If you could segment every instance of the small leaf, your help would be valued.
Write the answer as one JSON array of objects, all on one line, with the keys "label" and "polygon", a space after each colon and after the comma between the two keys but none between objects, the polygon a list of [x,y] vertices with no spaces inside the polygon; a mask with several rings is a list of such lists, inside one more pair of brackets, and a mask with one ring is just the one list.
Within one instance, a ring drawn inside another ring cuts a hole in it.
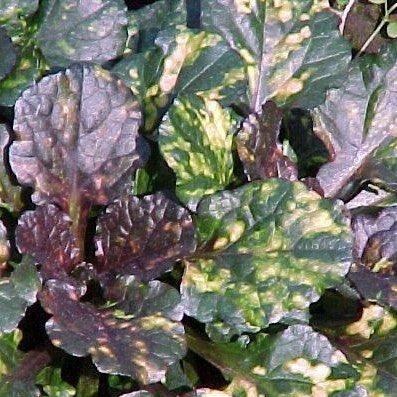
[{"label": "small leaf", "polygon": [[129,12],[129,20],[128,29],[129,33],[128,46],[133,49],[137,47],[140,52],[154,45],[156,39],[160,31],[170,27],[174,27],[186,24],[187,14],[184,0],[159,0],[152,4],[149,4],[142,8]]},{"label": "small leaf", "polygon": [[43,386],[44,391],[48,397],[71,397],[76,395],[76,390],[70,385],[66,382],[62,380],[60,368],[46,367],[39,373],[36,379],[36,383]]},{"label": "small leaf", "polygon": [[396,244],[397,224],[397,206],[392,206],[382,210],[377,214],[364,214],[358,215],[353,218],[352,225],[354,236],[354,253],[357,263],[351,270],[349,274],[349,278],[361,295],[366,299],[388,305],[397,309],[397,277],[394,275],[397,267],[397,248]]},{"label": "small leaf", "polygon": [[72,223],[68,215],[59,210],[56,206],[53,205],[39,206],[36,210],[26,212],[20,217],[16,231],[16,242],[19,252],[30,255],[42,266],[41,273],[45,279],[52,278],[59,278],[62,274],[69,273],[82,260],[80,250],[76,238],[73,234],[71,229]]},{"label": "small leaf", "polygon": [[227,105],[239,99],[244,93],[246,82],[243,65],[237,54],[229,48],[225,42],[217,35],[203,31],[198,32],[177,26],[179,28],[172,28],[162,31],[156,39],[156,48],[126,58],[118,63],[111,71],[125,81],[142,105],[145,122],[144,126],[145,132],[153,133],[153,129],[158,125],[173,99],[180,94],[194,94],[198,93],[220,101]]},{"label": "small leaf", "polygon": [[197,219],[201,245],[194,258],[187,261],[181,287],[186,314],[206,323],[212,333],[216,329],[227,337],[247,331],[256,332],[272,323],[293,321],[297,319],[307,321],[309,303],[317,301],[326,288],[334,287],[341,283],[352,262],[351,250],[352,246],[350,228],[340,206],[328,200],[321,199],[317,193],[310,191],[301,183],[292,183],[279,179],[270,179],[264,182],[253,182],[233,191],[225,191],[203,199],[198,208]]},{"label": "small leaf", "polygon": [[317,177],[327,197],[335,197],[349,182],[362,178],[371,177],[371,171],[365,168],[365,164],[370,164],[376,151],[391,144],[396,132],[396,124],[397,117],[394,104],[397,100],[397,96],[394,88],[397,72],[397,45],[391,45],[369,63],[369,58],[365,58],[361,61],[352,65],[343,87],[339,89],[328,91],[326,103],[314,110],[314,126],[316,134],[323,140],[330,153],[332,161],[322,166]]},{"label": "small leaf", "polygon": [[[219,392],[219,396],[229,396],[246,395],[258,395],[262,394],[268,397],[307,396],[324,396],[328,395],[353,397],[367,394],[356,394],[361,388],[356,384],[360,374],[353,366],[348,364],[346,358],[341,351],[335,349],[325,336],[313,331],[309,326],[299,325],[293,325],[284,331],[274,335],[258,334],[254,341],[244,348],[237,343],[231,343],[217,344],[204,341],[190,335],[187,336],[189,347],[219,368],[227,379],[232,382],[224,392]],[[208,390],[204,390],[192,395],[201,396],[218,396]]]},{"label": "small leaf", "polygon": [[8,30],[10,34],[14,34],[19,31],[24,20],[28,17],[35,13],[39,5],[39,0],[0,0],[0,25],[4,26]]},{"label": "small leaf", "polygon": [[73,62],[90,62],[103,63],[122,54],[127,37],[126,30],[127,21],[125,5],[122,0],[81,0],[77,2],[73,0],[53,0],[47,11],[38,33],[37,38],[40,48],[48,62],[53,66],[62,66],[66,67]]},{"label": "small leaf", "polygon": [[297,168],[290,158],[284,155],[281,144],[278,141],[283,113],[271,100],[264,105],[261,114],[252,114],[244,121],[243,126],[237,136],[237,148],[240,159],[244,166],[245,171],[250,180],[264,179],[277,177],[293,181],[297,180],[298,174]]},{"label": "small leaf", "polygon": [[181,201],[188,205],[190,209],[195,209],[199,200],[204,196],[226,188],[233,180],[233,155],[232,150],[233,136],[238,127],[239,117],[232,111],[224,108],[216,101],[208,99],[202,100],[192,95],[188,97],[182,96],[176,100],[165,117],[159,129],[159,144],[163,155],[168,164],[176,174],[177,180],[176,192]]},{"label": "small leaf", "polygon": [[0,397],[40,397],[40,393],[35,384],[35,376],[36,374],[34,370],[27,374],[22,370],[21,365],[23,365],[24,354],[18,350],[18,345],[22,338],[22,332],[18,330],[8,334],[0,334]]},{"label": "small leaf", "polygon": [[[149,150],[148,145],[138,133],[141,116],[138,103],[134,99],[127,87],[100,67],[76,65],[63,72],[45,77],[37,84],[26,90],[15,106],[14,128],[18,139],[10,146],[10,160],[11,166],[21,184],[26,184],[35,188],[33,199],[37,204],[52,203],[61,207],[71,218],[73,233],[77,239],[80,252],[84,250],[84,232],[87,212],[92,204],[106,204],[130,187],[131,174],[146,162]],[[32,116],[35,122],[31,122]]]},{"label": "small leaf", "polygon": [[46,323],[46,330],[53,344],[63,349],[70,354],[81,357],[90,354],[96,366],[100,372],[130,376],[142,383],[152,383],[160,381],[165,375],[167,367],[181,358],[185,353],[184,329],[182,325],[154,312],[143,315],[129,316],[122,318],[109,311],[99,310],[90,304],[79,302],[76,289],[70,285],[51,279],[41,294],[40,299],[46,311],[54,316]]},{"label": "small leaf", "polygon": [[21,195],[21,188],[12,184],[6,168],[6,159],[8,148],[9,138],[9,134],[4,124],[0,124],[0,164],[1,162],[0,171],[0,206],[5,208],[12,212],[18,212],[22,209],[23,205]]},{"label": "small leaf", "polygon": [[0,332],[10,332],[16,329],[19,322],[23,317],[27,308],[37,301],[36,295],[41,286],[41,282],[39,278],[34,265],[29,258],[25,256],[21,264],[14,264],[14,270],[9,278],[0,278]]},{"label": "small leaf", "polygon": [[202,4],[202,27],[216,31],[240,54],[245,63],[250,87],[249,91],[251,111],[260,112],[262,105],[269,100],[275,101],[279,106],[310,107],[316,106],[323,101],[325,92],[328,88],[340,85],[351,56],[349,45],[341,36],[337,27],[337,18],[330,10],[328,1],[307,0],[267,1],[204,0]]},{"label": "small leaf", "polygon": [[12,70],[16,62],[16,52],[11,40],[8,36],[5,29],[0,27],[0,51],[3,55],[0,64],[0,80],[4,79]]},{"label": "small leaf", "polygon": [[189,212],[160,193],[139,199],[133,196],[125,197],[116,201],[107,208],[106,213],[99,218],[98,223],[97,235],[95,239],[97,260],[97,270],[105,278],[112,277],[116,274],[133,274],[144,280],[149,280],[158,277],[166,271],[171,269],[175,262],[184,258],[194,252],[196,245],[194,228]]}]

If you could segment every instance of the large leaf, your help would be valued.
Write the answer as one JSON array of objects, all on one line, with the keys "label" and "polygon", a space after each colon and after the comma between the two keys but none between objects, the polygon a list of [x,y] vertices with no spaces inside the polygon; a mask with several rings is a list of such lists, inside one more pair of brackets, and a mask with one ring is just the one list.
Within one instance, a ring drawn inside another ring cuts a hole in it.
[{"label": "large leaf", "polygon": [[16,243],[19,250],[22,253],[31,255],[41,266],[41,273],[44,278],[57,278],[61,275],[69,272],[82,260],[78,242],[72,232],[72,223],[68,215],[59,210],[56,206],[52,205],[39,206],[35,211],[27,211],[20,217],[16,231]]},{"label": "large leaf", "polygon": [[261,114],[252,114],[244,121],[243,126],[237,136],[237,148],[239,156],[243,164],[245,172],[250,180],[263,179],[278,177],[292,181],[297,180],[298,172],[297,167],[290,158],[283,153],[282,146],[278,140],[283,114],[283,112],[271,100],[264,105]]},{"label": "large leaf", "polygon": [[22,338],[22,333],[18,330],[8,334],[0,334],[0,397],[40,397],[40,392],[35,386],[35,375],[34,371],[28,373],[22,373],[20,366],[22,364],[24,356],[22,352],[18,350],[18,345]]},{"label": "large leaf", "polygon": [[392,206],[381,210],[376,214],[362,214],[358,215],[353,218],[352,226],[354,234],[354,253],[357,263],[352,269],[349,275],[350,279],[363,297],[369,300],[387,304],[396,309],[397,307],[397,278],[395,274],[397,267],[397,247],[396,243],[397,225],[397,206]]},{"label": "large leaf", "polygon": [[343,88],[329,91],[326,102],[314,111],[315,132],[326,144],[331,156],[332,161],[322,166],[317,177],[327,197],[336,196],[347,183],[358,178],[366,178],[369,172],[362,168],[378,155],[382,157],[388,145],[393,145],[393,139],[396,133],[396,118],[395,105],[397,98],[395,87],[397,72],[397,46],[393,45],[386,48],[378,58],[368,58],[360,63],[356,63],[351,67]]},{"label": "large leaf", "polygon": [[17,212],[21,210],[23,205],[21,195],[21,188],[12,184],[6,166],[6,157],[8,148],[9,138],[9,134],[5,125],[0,124],[0,189],[0,206],[4,207],[12,212]]},{"label": "large leaf", "polygon": [[78,302],[78,293],[71,285],[51,280],[41,294],[41,301],[46,311],[53,315],[46,325],[47,331],[54,345],[62,348],[70,354],[81,357],[90,354],[99,371],[103,372],[130,376],[143,383],[150,383],[159,381],[164,377],[167,367],[182,357],[185,353],[184,329],[182,325],[158,313],[154,309],[150,314],[147,310],[142,316],[139,311],[129,315],[118,312],[114,313],[108,310],[99,310],[90,304]]},{"label": "large leaf", "polygon": [[20,183],[35,187],[34,201],[39,204],[49,202],[57,204],[70,215],[75,232],[82,241],[82,215],[92,203],[106,204],[128,188],[131,174],[146,161],[148,154],[148,144],[137,134],[141,116],[138,104],[124,84],[104,70],[95,66],[75,66],[65,71],[46,77],[37,84],[25,91],[22,97],[16,102],[14,128],[18,139],[10,146],[10,163]]},{"label": "large leaf", "polygon": [[117,274],[133,274],[144,280],[155,278],[171,268],[177,260],[183,259],[194,251],[196,246],[195,232],[189,212],[160,193],[139,199],[133,196],[128,196],[118,200],[107,208],[106,213],[99,218],[97,234],[95,238],[97,261],[97,270],[104,278]]},{"label": "large leaf", "polygon": [[238,127],[239,118],[233,111],[224,108],[216,101],[208,99],[201,100],[192,94],[191,96],[181,96],[170,109],[159,128],[159,142],[162,153],[168,164],[176,173],[176,192],[181,201],[194,209],[200,199],[204,196],[226,188],[233,180],[233,156],[232,149],[233,137]]},{"label": "large leaf", "polygon": [[298,396],[363,396],[367,394],[353,394],[360,391],[364,392],[363,388],[357,385],[359,374],[355,368],[348,364],[344,355],[333,347],[326,337],[313,331],[309,326],[295,325],[278,334],[274,335],[259,334],[255,340],[246,347],[242,347],[239,343],[231,343],[217,344],[203,341],[188,334],[188,343],[190,348],[216,366],[221,369],[226,378],[232,381],[225,393],[213,394],[203,390],[195,395],[199,396],[266,395],[267,397]]},{"label": "large leaf", "polygon": [[38,43],[47,61],[54,66],[69,66],[71,62],[88,61],[100,63],[113,59],[122,54],[127,37],[126,27],[127,23],[126,8],[123,0],[82,0],[77,2],[73,0],[52,0],[48,9],[37,36]]},{"label": "large leaf", "polygon": [[14,264],[14,270],[9,278],[0,278],[0,332],[10,332],[15,330],[25,313],[26,309],[36,301],[36,296],[38,291],[41,286],[41,282],[39,278],[34,265],[28,257],[25,257],[21,264]]},{"label": "large leaf", "polygon": [[340,207],[309,190],[301,183],[292,183],[279,179],[270,179],[264,182],[253,182],[233,191],[225,191],[206,198],[199,205],[197,218],[202,245],[193,259],[186,262],[186,268],[181,287],[187,314],[209,324],[211,332],[217,330],[226,335],[248,331],[258,331],[271,323],[286,321],[296,318],[307,319],[309,304],[319,299],[325,289],[340,284],[350,267],[352,246],[350,229]]},{"label": "large leaf", "polygon": [[140,54],[136,54],[121,61],[113,68],[113,72],[123,79],[137,97],[143,107],[145,122],[145,131],[150,132],[155,128],[160,121],[167,107],[178,94],[202,93],[225,104],[230,104],[241,96],[245,89],[246,81],[242,63],[237,54],[229,48],[225,42],[217,35],[203,31],[198,32],[177,26],[179,28],[171,28],[161,32],[156,40],[157,47]]},{"label": "large leaf", "polygon": [[224,37],[234,49],[238,51],[245,62],[250,84],[250,100],[251,110],[259,112],[266,101],[271,99],[281,106],[287,105],[302,107],[312,107],[322,102],[327,89],[338,85],[351,58],[350,49],[346,41],[341,37],[338,29],[336,16],[329,11],[328,1],[308,0],[264,1],[203,0],[202,5],[202,20],[204,28],[213,29]]}]

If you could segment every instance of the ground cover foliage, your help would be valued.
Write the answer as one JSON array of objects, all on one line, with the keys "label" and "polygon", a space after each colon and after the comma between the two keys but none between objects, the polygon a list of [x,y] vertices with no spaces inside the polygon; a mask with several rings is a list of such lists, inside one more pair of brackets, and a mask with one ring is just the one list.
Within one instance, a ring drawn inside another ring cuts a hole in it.
[{"label": "ground cover foliage", "polygon": [[391,397],[397,394],[397,44],[396,4],[384,1],[268,0],[158,0],[152,3],[117,0],[0,0],[0,397],[210,397],[309,396],[320,397]]}]

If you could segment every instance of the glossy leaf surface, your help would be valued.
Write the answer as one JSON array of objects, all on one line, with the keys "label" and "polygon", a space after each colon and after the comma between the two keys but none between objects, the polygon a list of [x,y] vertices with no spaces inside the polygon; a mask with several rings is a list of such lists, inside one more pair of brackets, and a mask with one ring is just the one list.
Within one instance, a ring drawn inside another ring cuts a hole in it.
[{"label": "glossy leaf surface", "polygon": [[198,224],[202,245],[196,255],[197,260],[187,261],[181,289],[187,314],[209,325],[212,331],[217,330],[226,336],[247,331],[258,331],[271,323],[299,318],[307,321],[308,306],[319,298],[324,290],[341,283],[350,266],[352,242],[349,226],[340,208],[331,201],[321,199],[316,193],[308,191],[302,183],[291,183],[278,179],[271,179],[265,182],[253,182],[233,191],[225,191],[203,199],[198,209]]}]

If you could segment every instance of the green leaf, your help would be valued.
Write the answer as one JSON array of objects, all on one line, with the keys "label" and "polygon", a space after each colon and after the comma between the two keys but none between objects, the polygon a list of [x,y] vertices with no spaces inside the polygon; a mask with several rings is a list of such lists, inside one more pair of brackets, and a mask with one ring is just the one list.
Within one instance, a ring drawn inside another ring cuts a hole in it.
[{"label": "green leaf", "polygon": [[40,301],[47,312],[52,314],[52,318],[46,323],[46,330],[53,344],[63,349],[70,354],[80,357],[91,354],[94,363],[100,372],[129,376],[144,384],[158,382],[164,377],[168,366],[177,361],[186,353],[183,325],[179,322],[171,319],[157,312],[155,306],[150,310],[131,313],[125,313],[120,310],[100,310],[89,303],[77,301],[79,294],[75,287],[57,280],[50,280],[40,296]]},{"label": "green leaf", "polygon": [[127,83],[140,102],[143,108],[145,120],[145,132],[151,132],[157,126],[173,99],[180,94],[200,93],[213,99],[218,99],[224,104],[228,105],[241,97],[245,89],[246,81],[242,63],[237,54],[229,48],[225,42],[217,35],[205,32],[197,32],[178,26],[178,28],[171,28],[161,32],[156,40],[157,47],[142,53],[127,57],[118,63],[112,70],[117,75]]},{"label": "green leaf", "polygon": [[46,367],[38,374],[36,379],[36,383],[43,386],[44,391],[48,397],[71,397],[76,395],[76,390],[70,385],[66,382],[62,380],[61,373],[61,369],[52,367]]},{"label": "green leaf", "polygon": [[35,386],[35,375],[25,378],[22,373],[18,373],[19,367],[25,354],[18,350],[18,345],[22,338],[22,332],[17,330],[8,334],[0,334],[0,397],[40,397],[40,392]]},{"label": "green leaf", "polygon": [[22,29],[24,24],[24,20],[30,16],[35,13],[39,5],[39,0],[0,0],[0,25],[4,26],[7,29],[9,33],[14,34]]},{"label": "green leaf", "polygon": [[389,154],[393,153],[394,139],[397,132],[397,115],[396,110],[397,96],[395,88],[395,84],[397,73],[397,45],[389,45],[378,57],[366,57],[362,60],[352,65],[343,88],[328,91],[326,103],[318,107],[313,114],[315,132],[324,142],[330,153],[332,161],[322,166],[317,177],[327,197],[335,197],[350,181],[371,178],[372,174],[371,168],[373,159],[376,165],[384,164],[386,181],[392,170],[391,165],[393,161],[387,160]]},{"label": "green leaf", "polygon": [[250,104],[252,111],[258,112],[266,101],[273,100],[280,106],[313,107],[324,101],[324,93],[328,88],[338,86],[341,82],[351,57],[349,45],[341,36],[337,27],[338,21],[335,15],[330,12],[328,1],[306,0],[271,1],[202,0],[202,19],[203,27],[216,31],[228,41],[231,47],[239,52],[245,63],[249,81]]},{"label": "green leaf", "polygon": [[198,208],[197,219],[199,234],[203,243],[193,259],[187,262],[181,288],[186,314],[206,323],[211,330],[229,337],[233,334],[249,331],[256,332],[272,323],[292,321],[296,319],[307,321],[309,303],[317,301],[326,288],[334,287],[341,283],[350,266],[352,245],[350,229],[340,206],[329,200],[325,200],[299,182],[292,183],[279,179],[271,179],[264,182],[253,182],[233,191],[225,191],[203,199]]},{"label": "green leaf", "polygon": [[363,309],[362,317],[355,322],[346,326],[333,329],[326,328],[322,330],[325,333],[334,341],[335,345],[340,347],[350,361],[355,364],[360,373],[359,383],[368,390],[370,396],[394,397],[397,389],[397,351],[396,347],[397,335],[397,317],[395,313],[376,305],[369,305]]},{"label": "green leaf", "polygon": [[233,155],[232,150],[233,136],[237,130],[240,119],[233,111],[223,108],[218,102],[207,98],[201,99],[195,96],[182,96],[176,100],[165,117],[159,131],[159,143],[161,151],[168,164],[176,174],[176,191],[179,199],[193,209],[197,206],[198,201],[204,196],[226,188],[233,180]]},{"label": "green leaf", "polygon": [[9,278],[4,278],[0,279],[0,332],[10,332],[14,330],[24,315],[27,308],[35,302],[36,302],[36,295],[41,285],[41,283],[34,265],[28,257],[24,257],[22,263],[18,264],[14,264],[14,270]]},{"label": "green leaf", "polygon": [[21,187],[12,184],[6,167],[6,158],[8,149],[9,139],[9,133],[5,125],[0,124],[0,189],[0,206],[5,208],[11,212],[18,212],[22,209],[23,205],[21,194]]},{"label": "green leaf", "polygon": [[160,31],[170,27],[174,27],[186,24],[187,14],[184,0],[160,0],[139,9],[129,12],[128,34],[129,32],[128,47],[133,49],[137,48],[141,51],[153,46]]},{"label": "green leaf", "polygon": [[[206,342],[188,334],[187,336],[189,347],[221,370],[226,378],[232,382],[223,395],[220,391],[219,396],[233,396],[259,395],[263,394],[267,397],[308,396],[347,396],[351,397],[365,394],[353,394],[359,391],[364,392],[363,388],[356,384],[360,374],[352,365],[348,364],[346,359],[342,352],[334,348],[325,336],[313,331],[309,326],[299,325],[293,325],[284,331],[274,335],[258,334],[254,341],[244,348],[237,343],[214,343]],[[197,396],[217,396],[207,392],[199,392]]]},{"label": "green leaf", "polygon": [[37,41],[47,61],[53,66],[62,66],[66,67],[73,62],[93,62],[101,64],[122,54],[127,37],[126,29],[127,21],[125,5],[122,0],[82,0],[77,2],[73,0],[53,0],[47,9],[46,14],[37,35]]},{"label": "green leaf", "polygon": [[12,70],[16,62],[16,52],[11,40],[8,36],[4,28],[0,27],[0,51],[2,55],[2,58],[0,62],[0,80],[4,79]]}]

